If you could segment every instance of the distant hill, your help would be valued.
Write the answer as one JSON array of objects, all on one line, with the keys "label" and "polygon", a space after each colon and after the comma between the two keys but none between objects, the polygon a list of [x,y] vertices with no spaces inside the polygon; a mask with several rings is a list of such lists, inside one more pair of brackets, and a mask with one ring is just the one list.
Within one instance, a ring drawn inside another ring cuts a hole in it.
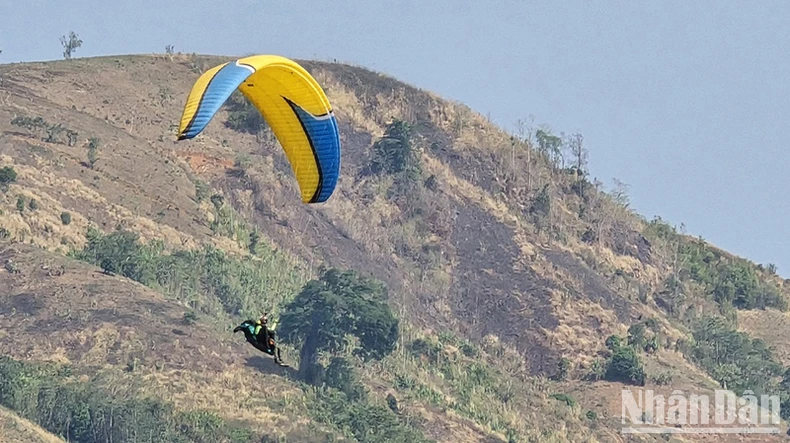
[{"label": "distant hill", "polygon": [[[176,54],[105,57],[0,66],[0,169],[4,189],[0,198],[0,343],[6,376],[71,369],[51,379],[66,392],[84,388],[96,410],[109,410],[101,396],[118,395],[131,412],[150,399],[161,413],[151,422],[126,423],[105,429],[190,429],[192,442],[211,420],[213,436],[239,442],[284,437],[295,441],[374,441],[385,433],[411,442],[418,437],[441,442],[576,441],[620,441],[620,389],[642,383],[667,394],[675,390],[727,388],[777,393],[787,361],[786,348],[788,284],[769,266],[758,265],[688,236],[658,218],[649,220],[630,210],[623,188],[607,192],[588,172],[583,136],[560,137],[546,127],[527,127],[519,134],[508,134],[465,106],[365,69],[341,64],[300,61],[323,84],[338,117],[343,143],[342,173],[335,195],[324,205],[301,205],[289,164],[271,133],[241,97],[234,97],[195,140],[176,143],[174,135],[185,97],[199,74],[227,58]],[[267,310],[277,315],[306,283],[329,267],[354,270],[387,283],[391,308],[401,319],[398,350],[380,362],[364,363],[347,354],[370,398],[358,409],[343,410],[336,390],[308,387],[298,381],[298,348],[283,348],[294,368],[282,369],[230,332],[238,322]],[[8,392],[39,392],[44,383],[28,391],[0,391],[0,403],[58,435],[57,421],[43,422],[30,404],[9,399]],[[106,257],[123,257],[125,268],[110,275],[100,269]],[[740,441],[768,441],[772,436],[743,436]],[[732,441],[723,436],[707,435],[699,441]],[[661,435],[647,435],[643,441],[665,441]],[[370,430],[383,422],[390,430]],[[397,401],[392,413],[387,395]]]}]

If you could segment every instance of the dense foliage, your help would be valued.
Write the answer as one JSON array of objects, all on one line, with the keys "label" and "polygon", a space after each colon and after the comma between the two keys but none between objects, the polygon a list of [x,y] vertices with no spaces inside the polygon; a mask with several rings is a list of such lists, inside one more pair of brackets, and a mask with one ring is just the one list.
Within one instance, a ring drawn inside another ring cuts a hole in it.
[{"label": "dense foliage", "polygon": [[252,431],[241,426],[230,424],[215,414],[204,411],[179,412],[171,405],[160,400],[143,398],[124,398],[113,396],[93,382],[79,382],[71,380],[69,368],[20,362],[0,355],[0,404],[68,441],[79,443],[124,443],[163,442],[182,443],[199,442],[248,443],[253,437]]},{"label": "dense foliage", "polygon": [[346,435],[355,439],[361,443],[429,443],[433,441],[427,439],[411,424],[407,423],[404,417],[400,417],[387,407],[367,401],[356,401],[350,398],[344,392],[334,389],[316,389],[311,392],[316,405],[313,409],[313,418],[320,422],[331,424],[342,431]]},{"label": "dense foliage", "polygon": [[774,308],[786,311],[788,303],[778,286],[767,277],[774,274],[776,268],[769,265],[767,270],[744,259],[728,256],[706,244],[704,241],[690,238],[677,232],[675,228],[657,218],[649,222],[645,230],[645,235],[656,245],[663,248],[668,261],[673,265],[673,272],[666,281],[664,290],[657,295],[658,302],[672,314],[685,312],[684,306],[694,305],[694,296],[715,301],[725,313],[729,308],[745,309],[757,309]]},{"label": "dense foliage", "polygon": [[281,318],[283,326],[280,334],[285,342],[301,344],[300,371],[307,382],[316,382],[318,374],[316,364],[319,352],[338,353],[346,346],[348,336],[356,338],[359,342],[353,353],[363,359],[380,359],[394,351],[398,337],[398,322],[387,303],[387,294],[384,285],[375,279],[360,276],[355,271],[324,270],[318,279],[308,282],[301,291],[285,308]]},{"label": "dense foliage", "polygon": [[383,137],[374,143],[372,149],[369,168],[372,174],[388,174],[392,175],[403,174],[412,177],[419,176],[421,169],[419,155],[414,146],[410,125],[406,122],[397,119],[387,125]]},{"label": "dense foliage", "polygon": [[693,332],[693,341],[686,351],[687,355],[696,363],[706,370],[722,385],[740,395],[747,389],[757,393],[772,394],[776,392],[776,378],[783,374],[785,370],[762,340],[750,338],[746,333],[736,331],[724,318],[708,316],[701,319],[696,323]]},{"label": "dense foliage", "polygon": [[238,91],[234,91],[226,103],[226,107],[228,111],[228,117],[225,123],[225,126],[236,131],[256,135],[265,130],[268,126],[265,120],[258,109]]},{"label": "dense foliage", "polygon": [[105,272],[118,274],[159,290],[187,304],[194,309],[210,314],[224,312],[230,315],[250,316],[270,308],[295,292],[301,283],[301,278],[285,259],[272,251],[260,259],[245,259],[233,256],[221,250],[208,245],[199,250],[184,250],[166,253],[160,241],[145,245],[140,242],[137,234],[127,231],[116,231],[106,235],[95,229],[90,229],[87,236],[89,241],[82,251],[72,251],[72,256],[101,267]]}]

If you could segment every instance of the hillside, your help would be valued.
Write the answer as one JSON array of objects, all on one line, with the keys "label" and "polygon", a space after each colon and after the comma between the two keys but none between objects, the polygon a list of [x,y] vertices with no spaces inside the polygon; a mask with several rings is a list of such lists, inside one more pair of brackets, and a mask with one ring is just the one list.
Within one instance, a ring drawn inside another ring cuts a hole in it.
[{"label": "hillside", "polygon": [[2,442],[11,443],[62,443],[64,440],[42,430],[37,426],[27,420],[20,418],[13,413],[4,408],[0,408],[0,434],[3,438]]},{"label": "hillside", "polygon": [[[176,143],[174,135],[183,101],[199,73],[227,59],[180,55],[107,57],[0,66],[0,168],[10,166],[16,174],[0,196],[0,351],[18,363],[67,365],[72,373],[62,377],[63,387],[90,380],[95,389],[133,399],[154,397],[181,423],[183,411],[206,411],[230,427],[241,425],[259,440],[263,434],[288,437],[288,441],[375,440],[359,430],[371,425],[341,415],[333,392],[300,385],[295,369],[281,369],[230,332],[239,321],[269,310],[276,313],[324,268],[351,269],[387,283],[391,306],[401,320],[399,348],[384,360],[354,366],[374,405],[390,415],[369,420],[390,423],[410,442],[418,434],[439,442],[514,441],[621,441],[619,391],[637,380],[620,379],[605,370],[614,350],[606,349],[609,336],[630,337],[647,386],[668,393],[676,389],[714,389],[723,381],[732,389],[773,390],[788,363],[785,336],[790,285],[774,272],[683,234],[659,219],[648,220],[632,212],[621,189],[608,193],[587,173],[582,138],[561,139],[544,128],[510,135],[463,106],[365,69],[335,63],[301,62],[323,84],[337,115],[344,147],[339,188],[325,205],[302,205],[287,160],[270,132],[241,101],[231,101],[196,140]],[[135,270],[108,275],[99,268],[106,251],[132,252]],[[31,407],[18,402],[16,412],[56,433]],[[382,173],[370,167],[383,158],[401,161]],[[735,332],[740,329],[776,348],[775,353]],[[298,368],[298,350],[285,346],[286,359]],[[396,397],[401,414],[389,413],[387,395]],[[380,142],[383,137],[397,141],[397,151]],[[732,441],[720,436],[702,436],[701,441]],[[664,441],[660,434],[643,438]]]}]

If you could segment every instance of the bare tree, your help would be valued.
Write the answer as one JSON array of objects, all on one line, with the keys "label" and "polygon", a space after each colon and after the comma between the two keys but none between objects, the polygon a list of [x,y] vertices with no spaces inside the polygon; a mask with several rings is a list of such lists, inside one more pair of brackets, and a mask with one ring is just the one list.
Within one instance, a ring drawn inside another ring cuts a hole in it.
[{"label": "bare tree", "polygon": [[612,179],[614,186],[612,193],[612,197],[615,202],[624,209],[627,209],[630,203],[629,199],[628,192],[629,185],[615,178]]},{"label": "bare tree", "polygon": [[530,122],[529,124],[523,120],[519,119],[516,123],[516,129],[518,138],[526,145],[527,163],[526,167],[527,185],[527,192],[531,192],[532,188],[532,173],[531,168],[532,158],[531,154],[534,145],[532,141],[532,132],[531,126],[534,118],[530,116]]},{"label": "bare tree", "polygon": [[582,181],[586,175],[586,171],[588,156],[588,152],[583,143],[583,135],[580,133],[574,133],[566,139],[566,144],[574,160],[575,173],[580,197],[584,198],[584,185]]},{"label": "bare tree", "polygon": [[79,38],[77,34],[71,31],[68,38],[65,36],[61,36],[60,41],[64,49],[63,55],[66,60],[71,59],[74,51],[82,45],[83,41]]},{"label": "bare tree", "polygon": [[575,166],[578,172],[579,173],[583,173],[587,165],[589,151],[584,146],[583,142],[584,136],[580,133],[574,133],[569,138],[568,143],[570,150],[575,162]]},{"label": "bare tree", "polygon": [[606,204],[606,199],[603,193],[603,183],[595,178],[592,183],[593,190],[590,201],[589,207],[591,210],[591,221],[593,225],[593,231],[596,239],[599,245],[603,245],[604,233],[606,232],[611,221],[612,214]]}]

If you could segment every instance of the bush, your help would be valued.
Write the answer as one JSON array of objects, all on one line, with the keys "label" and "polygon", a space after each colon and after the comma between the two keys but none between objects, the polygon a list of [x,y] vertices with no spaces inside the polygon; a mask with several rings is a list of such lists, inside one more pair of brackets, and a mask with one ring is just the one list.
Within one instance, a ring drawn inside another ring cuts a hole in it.
[{"label": "bush", "polygon": [[569,359],[564,357],[559,360],[558,365],[558,371],[554,378],[557,380],[561,381],[566,379],[569,371],[571,368],[571,363]]},{"label": "bush", "polygon": [[10,166],[6,166],[0,169],[0,186],[6,188],[10,184],[16,182],[18,177],[16,172],[14,168]]},{"label": "bush", "polygon": [[619,336],[615,335],[612,335],[607,338],[605,342],[605,346],[611,351],[613,352],[615,351],[621,346],[622,340]]},{"label": "bush", "polygon": [[51,124],[39,116],[34,118],[25,116],[18,116],[11,120],[11,125],[22,127],[33,133],[43,141],[50,143],[63,143],[61,135],[65,133],[66,137],[66,142],[68,146],[75,146],[78,137],[78,133],[60,124]]},{"label": "bush", "polygon": [[334,357],[331,361],[324,374],[324,381],[327,386],[337,389],[345,393],[350,400],[354,401],[363,400],[366,396],[366,392],[364,386],[360,383],[352,365],[346,358]]},{"label": "bush", "polygon": [[250,102],[239,91],[234,91],[225,105],[228,110],[228,117],[225,126],[238,132],[248,133],[256,135],[267,129],[268,125],[258,109]]},{"label": "bush", "polygon": [[673,378],[672,374],[668,372],[662,372],[656,376],[652,377],[653,382],[657,384],[658,385],[668,385],[672,382]]},{"label": "bush", "polygon": [[629,346],[619,346],[614,352],[609,361],[604,377],[606,380],[615,381],[642,386],[644,386],[646,375],[641,361],[633,348]]},{"label": "bush", "polygon": [[63,225],[69,225],[71,222],[71,214],[68,212],[62,212],[60,216],[61,220]]},{"label": "bush", "polygon": [[557,394],[552,394],[550,397],[560,401],[566,403],[566,405],[572,408],[576,406],[576,400],[572,397],[566,394],[562,393],[555,393]]},{"label": "bush", "polygon": [[373,145],[369,168],[373,174],[394,174],[405,173],[414,178],[419,177],[421,170],[420,158],[413,145],[411,137],[411,126],[407,123],[397,119],[386,126],[384,136]]},{"label": "bush", "polygon": [[208,184],[200,180],[195,180],[194,184],[195,186],[195,200],[199,203],[205,200],[209,195],[210,190]]},{"label": "bush", "polygon": [[183,322],[187,325],[192,325],[196,323],[198,319],[196,313],[192,311],[188,311],[183,314]]}]

